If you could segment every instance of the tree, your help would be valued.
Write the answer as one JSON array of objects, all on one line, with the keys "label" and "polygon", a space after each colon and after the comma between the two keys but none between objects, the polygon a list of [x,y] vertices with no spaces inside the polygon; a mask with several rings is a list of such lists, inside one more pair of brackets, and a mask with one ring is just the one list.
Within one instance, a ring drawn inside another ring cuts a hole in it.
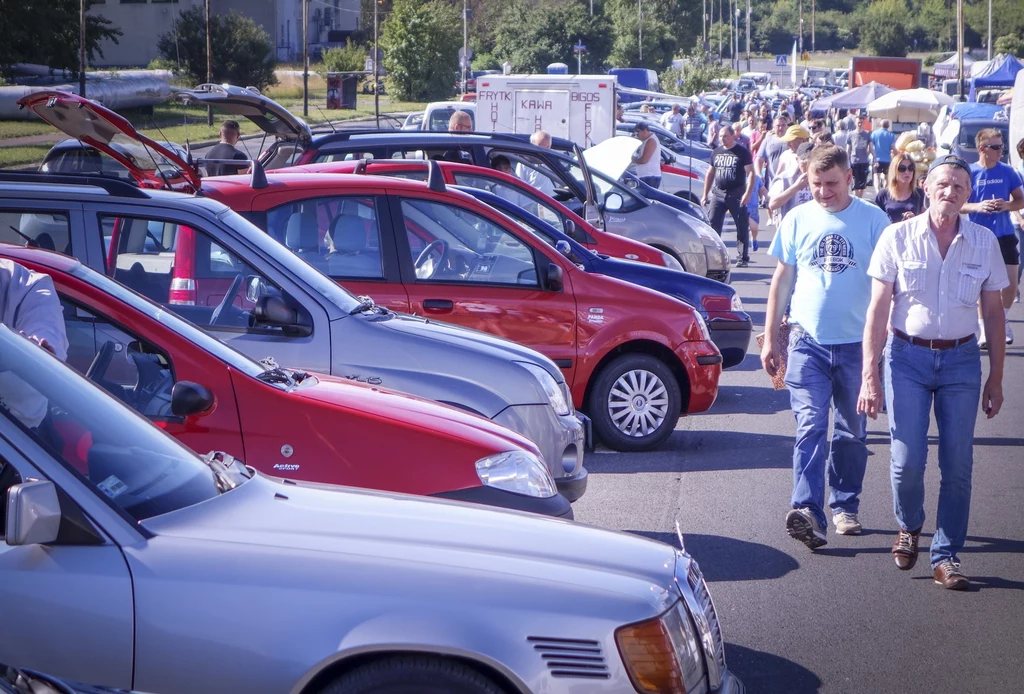
[{"label": "tree", "polygon": [[607,18],[600,12],[591,17],[585,3],[575,2],[534,9],[527,2],[514,2],[507,7],[495,32],[493,58],[499,62],[508,60],[516,73],[541,73],[551,62],[562,62],[575,67],[576,61],[573,47],[579,40],[588,48],[582,59],[583,72],[601,71],[612,47],[613,29]]},{"label": "tree", "polygon": [[909,46],[909,15],[906,3],[902,0],[875,0],[863,12],[860,34],[862,48],[873,55],[900,57],[906,56]]},{"label": "tree", "polygon": [[[272,43],[266,31],[251,19],[233,11],[226,15],[212,15],[210,26],[212,49],[212,77],[214,82],[224,82],[241,86],[255,86],[261,89],[276,83],[274,68],[276,64]],[[179,74],[192,81],[205,81],[207,61],[205,12],[202,6],[195,6],[180,13],[175,28],[160,37],[157,46],[162,56],[169,61],[179,61]]]},{"label": "tree", "polygon": [[389,91],[399,99],[418,101],[441,99],[450,95],[459,77],[458,51],[462,44],[462,24],[460,12],[443,0],[394,0],[391,11],[381,27],[380,45],[384,53],[384,66],[388,72],[387,83]]},{"label": "tree", "polygon": [[1003,35],[994,41],[994,45],[995,53],[1003,53],[1015,56],[1019,58],[1024,57],[1024,40],[1020,35]]},{"label": "tree", "polygon": [[[22,0],[0,0],[0,15],[3,19],[3,40],[0,44],[0,68],[7,68],[18,62],[38,63],[77,75],[79,63],[80,0],[51,0],[47,2],[26,2]],[[103,56],[100,43],[108,39],[116,43],[123,32],[101,15],[88,14],[86,18],[86,45],[87,59],[90,63],[97,55]],[[98,0],[86,0],[87,10],[96,4]]]},{"label": "tree", "polygon": [[369,54],[366,48],[347,40],[345,45],[326,49],[322,54],[323,72],[334,72],[357,71],[363,70]]},{"label": "tree", "polygon": [[713,60],[697,45],[685,59],[681,71],[671,67],[660,75],[659,83],[666,92],[682,96],[694,95],[711,89],[712,80],[727,78],[730,73],[729,68]]},{"label": "tree", "polygon": [[642,67],[662,71],[671,65],[671,61],[678,47],[677,39],[673,36],[671,26],[666,22],[658,18],[658,14],[651,8],[645,8],[643,17],[638,16],[638,4],[632,0],[611,0],[608,5],[615,32],[615,39],[608,61],[612,67]]}]

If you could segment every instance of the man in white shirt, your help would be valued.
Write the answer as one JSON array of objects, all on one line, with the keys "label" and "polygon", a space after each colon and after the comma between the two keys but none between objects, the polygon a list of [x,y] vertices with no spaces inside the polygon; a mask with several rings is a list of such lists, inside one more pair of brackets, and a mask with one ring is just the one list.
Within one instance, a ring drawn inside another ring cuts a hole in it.
[{"label": "man in white shirt", "polygon": [[[533,166],[528,166],[521,162],[517,164],[515,175],[522,180],[528,183],[550,197],[554,197],[554,183],[550,178]],[[530,142],[537,146],[550,149],[552,141],[551,135],[544,130],[539,130],[530,135]]]},{"label": "man in white shirt", "polygon": [[663,115],[660,122],[662,126],[678,137],[682,136],[684,120],[685,120],[682,114],[680,105],[677,103],[672,105],[671,110]]},{"label": "man in white shirt", "polygon": [[[971,195],[971,166],[958,156],[946,155],[933,161],[924,186],[930,205],[924,214],[886,228],[871,258],[872,295],[863,339],[863,375],[857,410],[875,418],[883,400],[876,364],[885,341],[885,393],[891,436],[891,478],[896,519],[900,528],[892,552],[897,568],[908,571],[916,564],[919,537],[924,521],[924,474],[928,453],[928,433],[933,403],[939,439],[938,456],[941,478],[935,531],[930,552],[934,582],[947,589],[966,590],[970,582],[960,570],[959,553],[966,540],[970,504],[975,412],[980,404],[989,419],[998,414],[1003,400],[1002,379],[1005,353],[1003,312],[1000,291],[1009,283],[996,237],[986,228],[959,214]],[[982,390],[979,346],[975,334],[979,299],[989,342],[990,374]],[[885,338],[887,324],[891,326],[891,336]]]},{"label": "man in white shirt", "polygon": [[[62,309],[51,278],[47,275],[34,272],[10,260],[0,258],[0,323],[21,334],[53,354],[62,361],[67,359],[68,344]],[[11,372],[0,372],[0,404],[21,420],[27,427],[37,427],[45,417],[48,404],[46,399]]]}]

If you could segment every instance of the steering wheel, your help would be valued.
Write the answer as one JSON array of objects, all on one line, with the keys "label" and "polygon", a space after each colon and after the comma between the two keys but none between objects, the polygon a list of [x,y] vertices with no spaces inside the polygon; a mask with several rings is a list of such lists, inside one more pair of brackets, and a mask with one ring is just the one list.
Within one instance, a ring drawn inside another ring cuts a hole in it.
[{"label": "steering wheel", "polygon": [[114,341],[108,341],[103,344],[91,363],[85,375],[87,379],[95,383],[100,381],[105,374],[109,366],[115,350],[115,345]]},{"label": "steering wheel", "polygon": [[447,261],[449,253],[449,246],[447,242],[442,239],[436,239],[427,245],[421,252],[414,263],[414,267],[417,277],[420,277],[420,271],[426,264],[429,259],[432,252],[436,249],[440,249],[440,257],[433,266],[429,274],[421,279],[428,279],[434,275]]},{"label": "steering wheel", "polygon": [[217,306],[211,315],[210,321],[210,325],[217,325],[226,308],[230,306],[244,279],[243,274],[237,274],[233,280],[221,302]]}]

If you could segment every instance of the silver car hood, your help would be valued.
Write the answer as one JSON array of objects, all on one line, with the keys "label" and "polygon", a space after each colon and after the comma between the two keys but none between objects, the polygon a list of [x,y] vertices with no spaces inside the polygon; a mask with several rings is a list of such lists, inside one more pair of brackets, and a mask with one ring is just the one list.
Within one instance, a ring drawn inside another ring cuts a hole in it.
[{"label": "silver car hood", "polygon": [[324,560],[336,565],[340,574],[355,573],[360,566],[399,563],[406,582],[415,586],[418,572],[450,575],[453,580],[462,580],[530,583],[531,592],[550,584],[560,591],[612,594],[662,610],[679,598],[673,584],[677,551],[669,545],[629,534],[601,529],[574,522],[444,500],[324,485],[294,485],[258,475],[238,487],[211,500],[145,521],[145,527],[157,535],[190,542],[244,544],[273,563],[286,555],[294,570],[325,570]]}]

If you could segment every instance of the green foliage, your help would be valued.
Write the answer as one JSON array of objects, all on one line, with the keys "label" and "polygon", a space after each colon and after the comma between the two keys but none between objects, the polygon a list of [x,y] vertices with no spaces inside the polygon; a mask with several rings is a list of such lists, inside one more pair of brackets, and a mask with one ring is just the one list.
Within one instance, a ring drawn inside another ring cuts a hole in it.
[{"label": "green foliage", "polygon": [[497,57],[492,53],[485,51],[479,51],[474,54],[471,64],[474,70],[501,70],[501,64]]},{"label": "green foliage", "polygon": [[599,12],[590,17],[588,5],[576,2],[550,5],[546,7],[531,8],[528,2],[514,0],[505,9],[494,35],[493,57],[498,64],[491,68],[484,67],[479,60],[474,61],[474,69],[499,69],[501,62],[508,60],[516,73],[542,73],[551,62],[563,62],[570,66],[576,66],[576,57],[572,47],[581,40],[588,50],[583,55],[582,65],[584,73],[600,72],[612,49],[613,29],[607,17]]},{"label": "green foliage", "polygon": [[[26,2],[22,0],[0,0],[0,15],[3,19],[3,39],[0,43],[0,68],[7,68],[18,62],[38,63],[69,72],[77,75],[79,63],[80,7],[79,0],[50,0],[46,2]],[[117,43],[122,31],[101,15],[93,15],[86,17],[86,41],[87,61],[91,63],[97,55],[103,56],[98,44],[107,39]],[[95,5],[98,0],[86,0],[87,9]]]},{"label": "green foliage", "polygon": [[386,81],[388,93],[399,99],[416,101],[441,99],[450,95],[459,76],[458,51],[462,44],[462,24],[460,12],[443,0],[424,2],[420,0],[394,0],[390,14],[382,24],[380,44],[384,54],[384,65],[389,74]]},{"label": "green foliage", "polygon": [[[212,15],[210,25],[212,49],[212,78],[214,82],[224,82],[241,86],[255,86],[261,89],[276,83],[274,68],[276,64],[272,43],[265,30],[250,19],[233,11],[227,15]],[[205,81],[207,60],[206,49],[205,14],[200,5],[181,12],[172,30],[162,35],[158,41],[158,49],[163,57],[169,61],[181,60],[179,74],[192,82]]]},{"label": "green foliage", "polygon": [[1005,35],[998,38],[994,41],[995,53],[1003,53],[1013,55],[1019,58],[1024,57],[1024,38],[1018,35]]},{"label": "green foliage", "polygon": [[686,58],[681,70],[670,68],[664,71],[659,77],[659,82],[662,88],[668,93],[684,96],[696,94],[708,90],[713,80],[726,78],[730,73],[729,67],[712,60],[699,46],[694,48]]},{"label": "green foliage", "polygon": [[615,31],[614,43],[608,59],[609,64],[614,67],[642,67],[662,71],[671,65],[671,61],[678,47],[677,39],[673,36],[671,25],[659,18],[658,13],[649,8],[645,8],[643,18],[638,17],[638,5],[630,0],[611,0],[609,7]]},{"label": "green foliage", "polygon": [[860,36],[862,49],[874,55],[900,57],[906,56],[910,41],[909,13],[906,4],[903,0],[875,0],[862,13]]},{"label": "green foliage", "polygon": [[318,71],[324,73],[331,72],[362,71],[365,66],[365,62],[369,55],[367,48],[348,41],[345,45],[326,49],[322,54],[322,68]]}]

